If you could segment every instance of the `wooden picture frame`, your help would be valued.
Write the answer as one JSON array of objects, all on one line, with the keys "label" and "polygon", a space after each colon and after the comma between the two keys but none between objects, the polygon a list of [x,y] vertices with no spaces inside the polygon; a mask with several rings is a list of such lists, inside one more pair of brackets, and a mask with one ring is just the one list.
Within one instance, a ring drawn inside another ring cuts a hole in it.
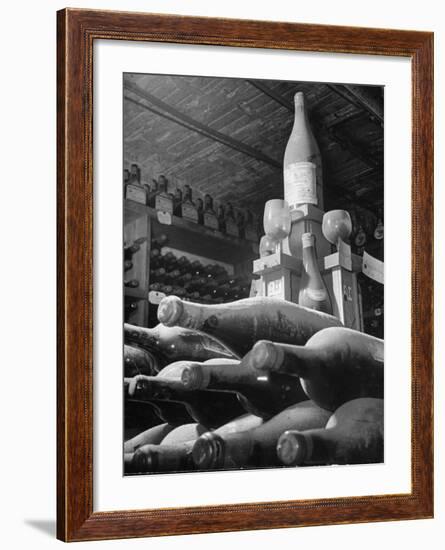
[{"label": "wooden picture frame", "polygon": [[[58,440],[57,507],[57,537],[65,541],[88,540],[277,528],[316,525],[426,518],[433,517],[433,151],[433,33],[424,32],[315,25],[69,9],[57,13],[58,125],[58,393],[57,422]],[[93,512],[93,171],[92,153],[93,99],[93,42],[99,39],[213,45],[407,57],[412,63],[412,409],[412,491],[402,494],[196,507],[109,512]]]}]

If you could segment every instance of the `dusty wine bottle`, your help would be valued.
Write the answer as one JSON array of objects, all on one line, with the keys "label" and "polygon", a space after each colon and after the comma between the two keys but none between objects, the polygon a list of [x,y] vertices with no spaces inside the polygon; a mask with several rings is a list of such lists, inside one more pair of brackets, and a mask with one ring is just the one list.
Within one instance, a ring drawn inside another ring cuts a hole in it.
[{"label": "dusty wine bottle", "polygon": [[140,246],[138,243],[134,243],[131,245],[125,245],[124,248],[124,259],[127,260],[131,260],[133,254],[140,250]]},{"label": "dusty wine bottle", "polygon": [[288,466],[331,464],[354,464],[377,463],[383,461],[384,439],[384,421],[383,400],[370,398],[362,398],[347,402],[338,409],[330,418],[324,429],[315,429],[303,431],[286,431],[280,438],[277,445],[277,453],[282,463]]},{"label": "dusty wine bottle", "polygon": [[165,423],[152,427],[146,430],[132,438],[124,442],[124,453],[132,453],[142,446],[148,444],[160,444],[165,437],[173,430],[175,429],[175,426]]},{"label": "dusty wine bottle", "polygon": [[315,249],[315,238],[313,234],[305,232],[302,236],[303,269],[301,277],[298,300],[299,305],[306,307],[332,315],[333,311],[331,302],[326,285],[322,277],[318,266]]},{"label": "dusty wine bottle", "polygon": [[192,199],[192,188],[188,185],[184,185],[184,199],[181,206],[182,212],[182,217],[194,223],[198,223],[198,211]]},{"label": "dusty wine bottle", "polygon": [[173,426],[194,422],[194,420],[182,403],[171,401],[152,399],[148,401],[135,399],[129,394],[129,388],[134,382],[134,377],[124,379],[125,412],[124,417],[126,422],[135,417],[137,426],[146,425],[153,425],[153,415],[163,422]]},{"label": "dusty wine bottle", "polygon": [[133,262],[130,260],[125,260],[124,263],[124,271],[127,271],[132,269],[133,267]]},{"label": "dusty wine bottle", "polygon": [[164,445],[174,445],[185,442],[195,440],[199,437],[204,433],[207,432],[207,428],[198,423],[194,423],[190,424],[184,424],[180,426],[176,427],[172,430],[168,432],[159,444]]},{"label": "dusty wine bottle", "polygon": [[194,440],[188,442],[184,442],[172,445],[160,445],[148,444],[141,447],[135,451],[132,455],[127,457],[125,463],[125,473],[129,473],[136,474],[141,473],[170,472],[188,470],[194,469],[191,452],[194,442]]},{"label": "dusty wine bottle", "polygon": [[[128,473],[143,472],[186,470],[195,469],[193,464],[192,455],[192,449],[197,437],[193,437],[193,431],[189,441],[184,441],[182,435],[186,438],[186,434],[181,434],[181,438],[175,437],[180,440],[176,442],[167,436],[159,445],[148,445],[137,449],[139,456],[132,465],[133,453],[129,453],[126,462],[128,465]],[[252,429],[262,424],[262,419],[256,416],[250,414],[246,414],[220,427],[213,432],[222,436],[229,434],[235,431],[239,433],[244,430]],[[143,455],[147,455],[147,460],[144,460]],[[195,434],[199,429],[195,428]],[[173,435],[176,430],[170,433]]]},{"label": "dusty wine bottle", "polygon": [[224,365],[191,365],[182,371],[181,380],[185,390],[217,390],[223,392],[233,392],[237,393],[240,401],[246,411],[264,418],[269,418],[291,405],[307,399],[301,385],[296,377],[274,373],[263,374],[245,367],[243,358],[242,364]]},{"label": "dusty wine bottle", "polygon": [[213,198],[207,193],[204,198],[204,203],[203,222],[206,227],[216,230],[218,229],[218,220],[215,212],[213,206]]},{"label": "dusty wine bottle", "polygon": [[160,370],[161,366],[156,357],[152,353],[142,349],[128,345],[124,345],[124,377],[132,377],[138,374],[154,375]]},{"label": "dusty wine bottle", "polygon": [[130,279],[132,280],[124,280],[124,286],[130,288],[135,288],[139,287],[139,281],[134,279]]},{"label": "dusty wine bottle", "polygon": [[251,349],[255,342],[261,339],[266,339],[278,342],[296,344],[304,344],[314,334],[325,327],[342,325],[336,317],[300,306],[291,302],[272,297],[255,297],[239,300],[235,302],[217,305],[204,305],[183,301],[171,295],[161,300],[158,309],[158,320],[166,326],[180,326],[201,331],[215,336],[233,349],[238,354],[243,355]]},{"label": "dusty wine bottle", "polygon": [[287,345],[263,341],[257,342],[243,362],[263,372],[279,372],[299,376],[304,390],[310,399],[323,408],[334,410],[347,401],[362,397],[382,398],[384,391],[384,344],[382,340],[361,332],[342,327],[332,327],[320,331],[310,338],[304,346]]},{"label": "dusty wine bottle", "polygon": [[249,466],[271,466],[280,464],[276,451],[277,441],[284,431],[291,429],[296,430],[305,430],[324,427],[329,419],[331,413],[320,408],[310,401],[303,401],[284,410],[269,420],[260,425],[248,430],[234,430],[229,433],[221,435],[218,431],[205,433],[196,442],[192,451],[193,460],[196,467],[201,469],[238,468]]},{"label": "dusty wine bottle", "polygon": [[295,111],[293,127],[285,150],[283,162],[284,190],[284,197],[292,210],[301,204],[318,204],[319,208],[323,209],[323,192],[322,167],[320,151],[310,126],[305,107],[303,92],[297,92],[294,97],[294,107]]},{"label": "dusty wine bottle", "polygon": [[178,217],[182,217],[182,208],[183,196],[182,191],[180,188],[176,188],[173,201],[173,214]]},{"label": "dusty wine bottle", "polygon": [[136,383],[131,386],[129,390],[130,395],[139,400],[161,400],[178,402],[183,404],[190,415],[195,421],[209,429],[218,427],[241,415],[245,411],[234,393],[224,392],[194,391],[188,391],[184,389],[181,383],[176,380],[157,376],[154,377],[150,376],[139,375],[135,377]]},{"label": "dusty wine bottle", "polygon": [[192,329],[188,329],[180,327],[169,327],[159,324],[153,328],[140,327],[126,323],[124,326],[124,338],[126,343],[134,344],[154,354],[163,365],[173,361],[190,360],[202,362],[212,358],[218,358],[239,359],[238,355],[227,346],[214,337]]}]

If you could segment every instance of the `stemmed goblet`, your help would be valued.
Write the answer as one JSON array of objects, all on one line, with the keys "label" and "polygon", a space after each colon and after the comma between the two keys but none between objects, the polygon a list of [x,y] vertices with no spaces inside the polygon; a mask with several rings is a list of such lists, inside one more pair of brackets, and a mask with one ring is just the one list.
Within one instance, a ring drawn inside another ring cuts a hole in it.
[{"label": "stemmed goblet", "polygon": [[332,244],[336,246],[338,251],[340,241],[347,242],[352,232],[352,223],[351,218],[348,212],[344,210],[331,210],[324,214],[322,222],[322,231],[325,238]]},{"label": "stemmed goblet", "polygon": [[279,199],[273,199],[266,202],[264,210],[263,224],[266,237],[271,241],[276,242],[276,250],[280,252],[282,241],[290,234],[291,224],[291,216],[289,206],[285,200]]}]

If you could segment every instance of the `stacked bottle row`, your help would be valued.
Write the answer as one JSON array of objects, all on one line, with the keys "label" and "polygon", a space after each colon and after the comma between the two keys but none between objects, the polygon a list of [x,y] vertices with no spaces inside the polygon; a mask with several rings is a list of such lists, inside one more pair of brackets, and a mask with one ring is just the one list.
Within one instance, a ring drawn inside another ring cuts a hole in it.
[{"label": "stacked bottle row", "polygon": [[230,202],[221,203],[216,207],[211,195],[207,194],[194,200],[192,188],[187,184],[180,188],[176,188],[173,193],[169,191],[169,181],[164,175],[160,175],[158,179],[152,179],[151,184],[141,183],[141,172],[138,164],[132,164],[130,170],[124,170],[125,198],[154,208],[158,211],[167,212],[175,216],[203,226],[228,236],[247,240],[253,242],[258,242],[258,220],[254,219],[253,214],[249,210],[235,209]]},{"label": "stacked bottle row", "polygon": [[141,424],[137,435],[125,442],[125,468],[127,473],[301,465],[369,463],[383,461],[383,340],[343,327],[336,317],[275,298],[251,298],[223,305],[202,305],[181,300],[176,297],[168,297],[161,301],[158,310],[159,325],[152,330],[125,325],[125,389],[126,411],[137,405],[150,408],[158,419],[156,427]]},{"label": "stacked bottle row", "polygon": [[171,251],[164,252],[162,248],[166,243],[166,237],[162,236],[152,242],[152,246],[150,254],[150,283],[149,290],[175,296],[200,303],[222,303],[248,297],[250,290],[251,278],[246,275],[233,276],[222,266],[218,264],[209,264],[205,265],[198,260],[190,260],[185,255],[177,256]]}]

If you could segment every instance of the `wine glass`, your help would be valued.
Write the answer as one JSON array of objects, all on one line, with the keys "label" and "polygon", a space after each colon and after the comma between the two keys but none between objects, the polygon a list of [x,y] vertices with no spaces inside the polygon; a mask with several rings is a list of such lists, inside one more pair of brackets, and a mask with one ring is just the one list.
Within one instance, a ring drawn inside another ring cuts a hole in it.
[{"label": "wine glass", "polygon": [[260,258],[270,255],[274,254],[276,252],[278,243],[274,238],[268,235],[263,235],[260,241],[259,250]]},{"label": "wine glass", "polygon": [[281,241],[289,235],[291,226],[291,218],[289,206],[285,200],[279,199],[273,199],[266,202],[264,210],[264,216],[263,221],[265,233],[276,240]]},{"label": "wine glass", "polygon": [[291,217],[289,205],[285,200],[279,199],[273,199],[266,202],[264,212],[263,222],[265,233],[271,240],[276,241],[276,249],[279,253],[281,250],[281,241],[289,235],[291,227]]},{"label": "wine glass", "polygon": [[352,231],[352,223],[351,218],[348,212],[344,210],[331,210],[324,214],[322,222],[322,231],[325,238],[332,244],[338,247],[340,240],[347,241]]}]

